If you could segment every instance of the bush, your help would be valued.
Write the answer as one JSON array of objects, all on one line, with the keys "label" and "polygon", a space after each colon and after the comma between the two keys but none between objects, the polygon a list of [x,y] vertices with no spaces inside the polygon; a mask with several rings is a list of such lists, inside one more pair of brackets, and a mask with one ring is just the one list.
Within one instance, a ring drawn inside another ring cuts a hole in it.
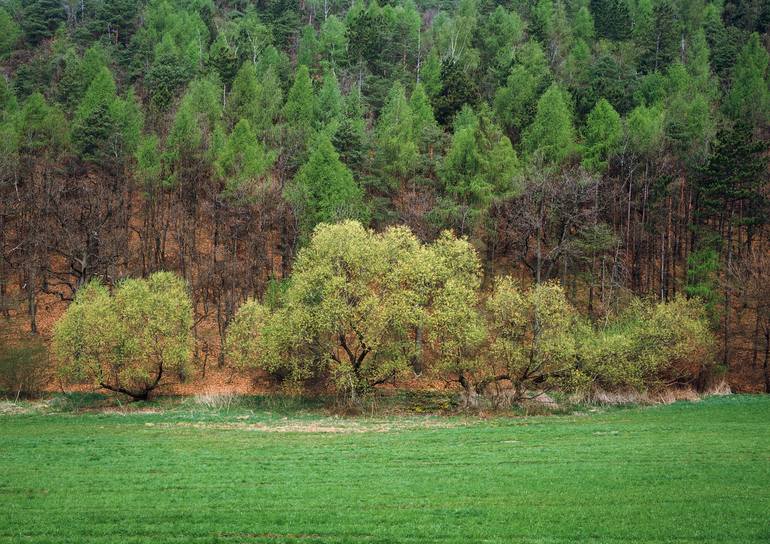
[{"label": "bush", "polygon": [[193,341],[191,330],[193,320],[192,306],[185,282],[170,272],[158,272],[145,279],[129,279],[118,284],[113,297],[97,279],[79,289],[74,300],[54,329],[53,350],[60,363],[59,371],[63,378],[79,381],[87,380],[103,388],[128,395],[137,399],[146,399],[152,391],[163,384],[162,379],[185,373],[191,357]]},{"label": "bush", "polygon": [[0,389],[17,398],[21,396],[29,396],[40,392],[46,383],[49,377],[48,367],[49,363],[48,352],[44,342],[38,338],[27,338],[16,344],[0,346]]},{"label": "bush", "polygon": [[681,385],[694,383],[704,371],[714,366],[714,339],[709,329],[707,309],[699,299],[687,299],[680,296],[670,301],[657,303],[652,301],[635,299],[621,315],[604,328],[581,335],[580,362],[581,369],[593,378],[596,384],[604,388],[613,389],[632,387],[638,389],[659,387],[665,385]]}]

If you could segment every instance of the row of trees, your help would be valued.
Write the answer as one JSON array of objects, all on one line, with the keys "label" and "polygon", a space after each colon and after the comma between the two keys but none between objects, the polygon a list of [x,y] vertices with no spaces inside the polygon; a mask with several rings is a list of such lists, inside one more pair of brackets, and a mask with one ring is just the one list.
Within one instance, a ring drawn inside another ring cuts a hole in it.
[{"label": "row of trees", "polygon": [[41,312],[55,313],[95,277],[110,287],[126,277],[145,277],[159,270],[175,270],[191,288],[196,353],[225,353],[226,332],[239,306],[250,297],[262,300],[291,274],[295,259],[318,223],[354,219],[380,230],[405,223],[423,243],[434,241],[445,228],[467,237],[481,255],[484,288],[500,273],[512,275],[525,284],[559,280],[571,304],[598,323],[619,312],[631,295],[669,301],[682,294],[703,298],[720,340],[720,360],[748,387],[758,385],[770,354],[770,305],[764,256],[770,250],[767,223],[767,123],[770,113],[766,9],[751,0],[544,0],[495,3],[472,0],[368,2],[265,0],[256,4],[202,0],[84,0],[76,4],[45,0],[10,2],[0,7],[0,199],[0,313],[26,319],[31,332],[38,332]]},{"label": "row of trees", "polygon": [[[422,244],[406,227],[392,227],[378,234],[352,220],[334,225],[318,225],[308,245],[301,250],[285,291],[266,305],[251,298],[239,308],[227,334],[227,363],[240,372],[259,371],[285,386],[323,385],[354,401],[377,385],[425,374],[461,384],[469,402],[493,392],[515,402],[554,388],[569,392],[598,386],[607,389],[645,388],[689,384],[712,376],[713,343],[703,305],[696,299],[677,298],[665,304],[635,299],[617,317],[597,327],[576,312],[559,283],[547,282],[524,288],[508,276],[498,277],[490,291],[481,291],[481,263],[472,245],[445,232],[432,244]],[[146,280],[125,280],[112,295],[97,280],[83,287],[55,329],[54,346],[62,374],[70,379],[89,380],[104,388],[142,399],[162,383],[163,376],[185,376],[190,359],[192,309],[182,280],[167,272],[153,274]]]}]

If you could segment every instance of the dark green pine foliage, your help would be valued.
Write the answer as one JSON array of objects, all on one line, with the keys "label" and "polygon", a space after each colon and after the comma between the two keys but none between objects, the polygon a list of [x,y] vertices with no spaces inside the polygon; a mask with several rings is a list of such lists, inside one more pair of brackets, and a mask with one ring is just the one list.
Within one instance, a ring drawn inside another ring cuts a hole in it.
[{"label": "dark green pine foliage", "polygon": [[437,121],[446,127],[451,123],[455,115],[466,104],[473,106],[478,102],[479,95],[477,82],[470,73],[457,62],[449,60],[442,63],[441,76],[442,88],[434,100]]},{"label": "dark green pine foliage", "polygon": [[640,37],[640,43],[637,44],[642,50],[639,66],[642,72],[662,71],[676,59],[680,51],[681,33],[682,33],[681,24],[674,7],[669,0],[660,0],[653,9],[651,28]]},{"label": "dark green pine foliage", "polygon": [[595,29],[598,36],[613,40],[624,40],[630,38],[632,25],[627,2],[624,0],[591,0],[590,5],[590,11],[594,18]]},{"label": "dark green pine foliage", "polygon": [[334,134],[332,139],[334,146],[339,153],[341,159],[359,178],[363,169],[367,143],[367,135],[365,125],[364,112],[360,94],[355,88],[345,99],[344,108],[344,114],[337,129]]},{"label": "dark green pine foliage", "polygon": [[767,179],[768,160],[766,155],[768,148],[765,142],[755,139],[750,126],[742,123],[731,129],[723,129],[717,136],[718,141],[706,165],[697,180],[697,200],[696,217],[702,229],[709,223],[714,226],[724,227],[726,221],[731,221],[748,226],[749,234],[758,226],[764,224],[768,218],[768,201],[762,189]]},{"label": "dark green pine foliage", "polygon": [[65,21],[66,15],[62,3],[58,0],[34,0],[27,3],[23,10],[23,23],[22,27],[26,40],[32,45],[37,45],[43,40],[51,37],[56,29]]}]

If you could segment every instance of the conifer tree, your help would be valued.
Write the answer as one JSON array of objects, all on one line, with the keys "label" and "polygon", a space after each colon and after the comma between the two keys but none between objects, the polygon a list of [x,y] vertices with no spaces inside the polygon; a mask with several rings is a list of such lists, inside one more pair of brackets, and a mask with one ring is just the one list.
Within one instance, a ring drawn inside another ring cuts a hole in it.
[{"label": "conifer tree", "polygon": [[754,127],[761,126],[767,122],[770,111],[770,92],[768,88],[767,74],[768,68],[768,53],[762,46],[758,35],[754,33],[740,52],[733,71],[732,85],[725,100],[725,111],[734,121],[746,123]]},{"label": "conifer tree", "polygon": [[599,172],[606,171],[610,159],[619,149],[622,136],[622,127],[620,115],[615,110],[609,102],[602,98],[588,115],[585,130],[585,150],[582,164],[586,169]]},{"label": "conifer tree", "polygon": [[350,170],[340,161],[337,153],[327,135],[321,132],[314,143],[307,162],[301,167],[292,181],[285,190],[285,197],[294,207],[300,223],[303,235],[308,236],[317,224],[334,222],[344,219],[357,219],[365,221],[368,215],[363,203],[363,192],[354,179]]},{"label": "conifer tree", "polygon": [[414,118],[412,110],[406,98],[404,89],[400,82],[396,82],[391,89],[377,123],[375,144],[376,162],[383,175],[384,186],[391,189],[397,188],[399,184],[409,178],[417,165],[418,149],[414,132]]},{"label": "conifer tree", "polygon": [[223,194],[229,199],[240,202],[252,200],[258,195],[263,183],[263,178],[275,159],[274,154],[266,152],[264,146],[257,138],[248,120],[242,118],[235,126],[218,152],[214,165],[215,172],[224,183]]},{"label": "conifer tree", "polygon": [[525,131],[523,138],[524,147],[530,156],[539,155],[546,164],[559,164],[573,152],[575,147],[575,132],[570,102],[567,93],[554,83],[537,102],[537,110],[534,121]]}]

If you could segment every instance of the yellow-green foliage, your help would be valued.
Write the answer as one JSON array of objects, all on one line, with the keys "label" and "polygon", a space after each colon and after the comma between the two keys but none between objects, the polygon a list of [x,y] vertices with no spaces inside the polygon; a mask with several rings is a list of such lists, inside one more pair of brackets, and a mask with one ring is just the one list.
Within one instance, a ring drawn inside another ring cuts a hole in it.
[{"label": "yellow-green foliage", "polygon": [[62,376],[75,381],[89,381],[106,388],[142,398],[161,383],[161,378],[182,373],[187,369],[192,353],[192,307],[185,282],[172,273],[158,272],[145,279],[130,279],[119,283],[113,296],[97,279],[83,286],[54,330],[53,351],[60,364],[59,369]]},{"label": "yellow-green foliage", "polygon": [[406,227],[392,227],[379,234],[366,229],[358,222],[346,221],[333,225],[321,224],[315,230],[309,244],[298,256],[291,280],[283,298],[283,305],[269,315],[252,302],[244,306],[238,313],[229,332],[229,356],[236,365],[250,364],[297,382],[318,375],[331,379],[338,390],[353,394],[406,371],[421,347],[416,340],[418,330],[445,325],[451,319],[445,316],[462,301],[473,307],[479,283],[479,261],[470,244],[445,233],[432,245],[422,245]]},{"label": "yellow-green foliage", "polygon": [[576,368],[577,350],[575,335],[577,313],[568,301],[561,286],[555,281],[534,285],[523,291],[511,277],[501,277],[497,281],[493,291],[487,302],[489,338],[489,369],[511,381],[518,397],[528,389],[545,389],[554,386],[572,386],[579,378]]},{"label": "yellow-green foliage", "polygon": [[713,337],[709,329],[705,306],[697,299],[687,299],[680,296],[670,301],[658,303],[652,301],[635,299],[624,313],[606,327],[594,332],[586,328],[580,336],[580,367],[600,385],[611,388],[633,387],[640,388],[668,384],[693,382],[702,371],[713,363]]}]

